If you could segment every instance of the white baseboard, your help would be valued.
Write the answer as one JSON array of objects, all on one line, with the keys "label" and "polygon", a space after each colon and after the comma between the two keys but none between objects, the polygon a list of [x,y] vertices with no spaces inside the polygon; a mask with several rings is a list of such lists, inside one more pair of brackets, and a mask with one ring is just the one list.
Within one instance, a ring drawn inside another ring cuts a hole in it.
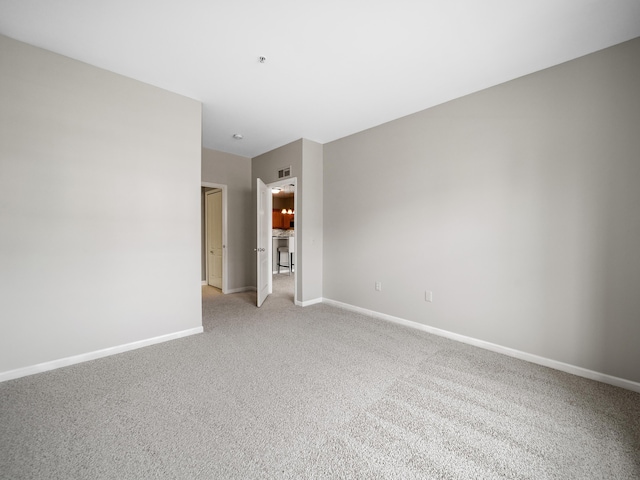
[{"label": "white baseboard", "polygon": [[208,285],[208,282],[205,280],[204,279],[201,283],[202,286],[204,286]]},{"label": "white baseboard", "polygon": [[301,301],[296,300],[295,303],[296,306],[300,306],[304,307],[320,303],[322,303],[324,298],[320,297],[315,299],[314,299],[301,302]]},{"label": "white baseboard", "polygon": [[0,382],[6,381],[71,365],[97,359],[164,342],[196,334],[203,333],[203,326],[164,335],[99,350],[69,357],[3,372],[0,372]]},{"label": "white baseboard", "polygon": [[555,360],[524,352],[485,341],[462,335],[397,317],[366,309],[330,299],[324,298],[321,300],[326,304],[406,326],[464,343],[551,368],[593,380],[634,391],[640,393],[640,383],[587,369]]},{"label": "white baseboard", "polygon": [[256,291],[256,287],[248,286],[244,287],[243,287],[232,289],[228,289],[225,293],[229,294],[236,293],[240,293],[250,291]]}]

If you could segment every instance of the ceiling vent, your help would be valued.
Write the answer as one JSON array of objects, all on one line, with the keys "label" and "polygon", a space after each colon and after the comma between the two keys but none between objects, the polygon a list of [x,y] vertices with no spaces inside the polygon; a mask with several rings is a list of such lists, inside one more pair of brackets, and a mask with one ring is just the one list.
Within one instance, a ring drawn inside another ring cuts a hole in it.
[{"label": "ceiling vent", "polygon": [[278,171],[278,177],[279,179],[289,177],[291,174],[291,167],[289,166],[290,167],[285,167],[279,170]]}]

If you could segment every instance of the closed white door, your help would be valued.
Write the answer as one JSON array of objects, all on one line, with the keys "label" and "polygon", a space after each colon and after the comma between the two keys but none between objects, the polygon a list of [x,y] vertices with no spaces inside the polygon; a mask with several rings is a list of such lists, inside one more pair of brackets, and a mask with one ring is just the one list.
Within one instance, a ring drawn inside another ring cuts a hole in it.
[{"label": "closed white door", "polygon": [[207,250],[208,274],[207,283],[212,286],[222,289],[222,276],[223,254],[222,231],[222,191],[206,192],[206,202],[205,204],[207,236]]}]

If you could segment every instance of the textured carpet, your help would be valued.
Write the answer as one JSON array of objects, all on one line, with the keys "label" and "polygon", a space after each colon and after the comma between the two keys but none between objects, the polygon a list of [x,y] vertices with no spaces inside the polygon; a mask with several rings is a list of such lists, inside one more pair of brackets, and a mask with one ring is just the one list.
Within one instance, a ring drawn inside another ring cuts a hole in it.
[{"label": "textured carpet", "polygon": [[344,478],[389,478],[640,479],[640,394],[631,392],[325,305],[302,308],[293,306],[292,278],[282,274],[275,279],[274,293],[260,310],[254,307],[255,292],[220,296],[203,286],[205,333],[0,384],[0,479],[81,479]]}]

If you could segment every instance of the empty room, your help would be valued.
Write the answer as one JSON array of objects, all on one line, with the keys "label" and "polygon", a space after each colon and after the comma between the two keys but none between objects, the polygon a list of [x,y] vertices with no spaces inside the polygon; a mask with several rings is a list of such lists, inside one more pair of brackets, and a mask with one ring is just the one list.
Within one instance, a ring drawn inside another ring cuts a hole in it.
[{"label": "empty room", "polygon": [[529,479],[640,479],[640,13],[637,0],[314,2],[204,1],[0,0],[0,479],[284,478]]}]

